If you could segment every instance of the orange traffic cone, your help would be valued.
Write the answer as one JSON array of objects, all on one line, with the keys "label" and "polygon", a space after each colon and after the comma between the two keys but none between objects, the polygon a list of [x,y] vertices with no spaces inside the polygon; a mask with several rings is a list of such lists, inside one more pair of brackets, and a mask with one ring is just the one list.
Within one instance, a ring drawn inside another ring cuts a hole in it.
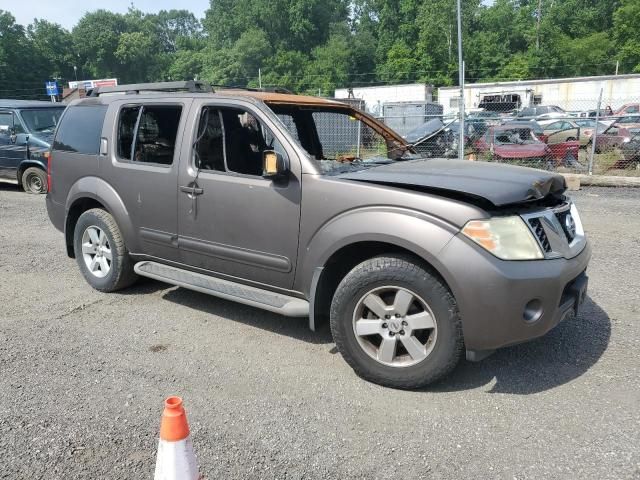
[{"label": "orange traffic cone", "polygon": [[173,396],[166,399],[161,421],[160,434],[154,480],[197,480],[199,476],[198,469],[192,443],[189,434],[189,428],[181,397]]}]

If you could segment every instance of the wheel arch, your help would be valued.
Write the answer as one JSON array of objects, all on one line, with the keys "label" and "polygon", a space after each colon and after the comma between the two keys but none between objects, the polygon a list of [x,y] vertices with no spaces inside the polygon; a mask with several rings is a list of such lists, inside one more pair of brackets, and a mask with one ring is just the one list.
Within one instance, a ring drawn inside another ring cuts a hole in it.
[{"label": "wheel arch", "polygon": [[[379,225],[394,226],[385,233],[370,233],[358,230],[364,223],[350,215],[328,226],[326,232],[318,232],[306,250],[309,257],[302,265],[302,274],[309,283],[303,289],[310,301],[309,327],[313,330],[328,319],[329,307],[337,286],[345,275],[358,264],[370,258],[384,254],[404,255],[409,256],[438,275],[454,294],[447,270],[438,259],[438,253],[457,232],[456,228],[441,221],[416,212],[389,212],[366,212],[367,222],[374,217],[380,221]],[[324,253],[317,254],[318,250]]]},{"label": "wheel arch", "polygon": [[34,160],[25,160],[19,164],[16,174],[17,180],[19,185],[22,186],[22,177],[26,169],[33,167],[38,168],[42,170],[46,173],[47,169],[46,165],[41,162]]},{"label": "wheel arch", "polygon": [[134,234],[134,228],[124,203],[114,188],[105,181],[96,177],[84,177],[76,182],[71,188],[67,197],[66,205],[65,226],[64,230],[67,253],[71,259],[75,257],[73,242],[75,227],[80,216],[84,212],[93,208],[103,209],[113,216],[129,248],[136,248],[137,244]]}]

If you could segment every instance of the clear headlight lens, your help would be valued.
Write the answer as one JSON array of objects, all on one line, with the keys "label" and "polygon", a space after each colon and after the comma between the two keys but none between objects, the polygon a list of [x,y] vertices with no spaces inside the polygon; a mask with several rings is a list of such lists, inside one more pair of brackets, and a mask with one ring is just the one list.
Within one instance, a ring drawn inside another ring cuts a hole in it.
[{"label": "clear headlight lens", "polygon": [[497,217],[486,220],[475,220],[468,222],[462,230],[462,233],[497,257],[504,260],[526,260],[543,259],[544,255],[530,230],[519,216],[512,216],[508,217]]}]

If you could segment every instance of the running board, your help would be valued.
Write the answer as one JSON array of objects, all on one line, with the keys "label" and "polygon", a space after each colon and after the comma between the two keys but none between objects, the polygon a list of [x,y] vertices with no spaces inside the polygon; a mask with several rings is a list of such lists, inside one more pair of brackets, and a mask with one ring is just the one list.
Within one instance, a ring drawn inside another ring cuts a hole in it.
[{"label": "running board", "polygon": [[305,300],[213,277],[150,261],[143,261],[137,263],[134,267],[135,272],[139,275],[203,293],[292,317],[304,317],[309,315],[309,303]]}]

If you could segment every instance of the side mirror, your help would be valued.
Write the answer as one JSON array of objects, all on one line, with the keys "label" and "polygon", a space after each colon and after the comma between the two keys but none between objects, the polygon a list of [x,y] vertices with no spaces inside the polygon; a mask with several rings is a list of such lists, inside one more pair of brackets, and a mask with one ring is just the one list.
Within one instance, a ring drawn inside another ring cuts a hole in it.
[{"label": "side mirror", "polygon": [[285,175],[289,169],[288,163],[280,153],[272,150],[263,151],[263,178],[279,178]]},{"label": "side mirror", "polygon": [[16,143],[17,138],[16,129],[13,127],[11,127],[10,130],[10,142],[12,143]]}]

